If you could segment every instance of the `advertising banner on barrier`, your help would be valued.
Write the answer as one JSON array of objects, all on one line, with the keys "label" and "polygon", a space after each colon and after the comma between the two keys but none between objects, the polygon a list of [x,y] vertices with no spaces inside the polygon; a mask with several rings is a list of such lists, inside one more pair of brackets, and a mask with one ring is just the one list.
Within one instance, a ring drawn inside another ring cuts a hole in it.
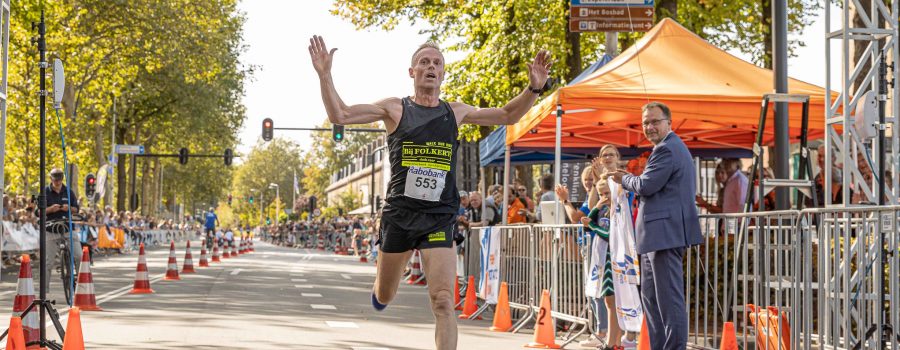
[{"label": "advertising banner on barrier", "polygon": [[11,252],[26,251],[34,250],[38,249],[38,240],[39,234],[37,230],[29,224],[24,225],[6,221],[3,221],[2,250]]},{"label": "advertising banner on barrier", "polygon": [[489,227],[481,231],[480,239],[482,248],[481,251],[481,275],[478,293],[480,297],[490,304],[496,304],[497,300],[500,283],[500,231],[493,233],[493,228]]}]

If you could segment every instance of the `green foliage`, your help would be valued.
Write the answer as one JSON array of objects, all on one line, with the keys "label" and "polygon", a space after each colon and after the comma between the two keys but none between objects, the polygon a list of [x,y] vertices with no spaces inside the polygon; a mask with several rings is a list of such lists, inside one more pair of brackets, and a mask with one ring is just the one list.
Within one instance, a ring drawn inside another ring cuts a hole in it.
[{"label": "green foliage", "polygon": [[348,189],[340,194],[336,203],[330,207],[342,209],[345,214],[361,206],[363,202],[361,192],[356,192]]},{"label": "green foliage", "polygon": [[[556,62],[550,76],[565,82],[597,59],[604,40],[604,34],[596,33],[567,34],[569,0],[475,0],[417,1],[387,0],[336,0],[332,13],[350,21],[359,28],[377,28],[391,30],[404,21],[427,26],[422,31],[435,40],[449,44],[447,49],[467,53],[464,58],[447,66],[448,77],[443,88],[444,98],[482,107],[500,107],[521,91],[527,83],[526,65],[540,48],[551,50]],[[674,17],[684,26],[723,49],[737,49],[752,56],[754,63],[765,66],[768,60],[766,43],[771,41],[768,24],[764,22],[769,0],[713,0],[693,1],[657,0],[657,21],[667,17]],[[811,23],[814,13],[822,5],[812,0],[790,0],[789,5],[789,34],[798,34]],[[460,137],[475,141],[491,130],[473,126],[462,126]],[[625,48],[641,37],[644,33],[620,34],[620,46]],[[566,35],[574,35],[581,48],[576,53]],[[791,50],[803,45],[802,41],[794,40],[789,45]],[[676,13],[666,10],[666,5],[675,5]]]},{"label": "green foliage", "polygon": [[[383,135],[382,133],[356,132],[347,132],[345,141],[337,143],[332,140],[330,132],[315,132],[311,134],[313,142],[312,149],[304,154],[304,163],[302,184],[303,189],[302,193],[318,198],[318,206],[325,207],[325,190],[332,182],[332,175],[342,168],[350,164],[354,156],[372,142]],[[353,125],[352,128],[384,128],[378,123],[366,125]],[[330,129],[332,124],[327,120],[319,127]]]},{"label": "green foliage", "polygon": [[[133,2],[121,0],[25,0],[12,2],[10,26],[9,98],[6,176],[9,191],[15,193],[37,192],[37,103],[38,79],[36,46],[31,44],[31,22],[39,20],[41,8],[46,11],[48,58],[61,58],[65,65],[67,86],[61,112],[63,131],[66,137],[70,162],[78,165],[82,176],[104,165],[112,146],[112,133],[119,144],[141,144],[151,153],[176,153],[179,148],[187,147],[192,154],[218,154],[235,145],[245,115],[241,100],[244,82],[252,72],[252,67],[241,66],[237,58],[242,50],[243,14],[237,11],[235,0],[192,1],[184,0],[147,0],[136,6]],[[155,214],[157,200],[171,207],[176,201],[190,206],[203,202],[209,203],[222,198],[231,175],[220,160],[192,158],[186,167],[181,167],[171,158],[159,160],[145,159],[138,162],[139,191],[143,214]],[[62,159],[56,120],[52,117],[48,131],[48,165],[61,167]],[[119,199],[117,207],[125,209],[125,180],[120,176],[117,180]],[[129,158],[120,157],[117,173],[125,172]],[[117,121],[113,128],[114,110]]]},{"label": "green foliage", "polygon": [[[259,201],[264,201],[263,205],[270,206],[270,211],[265,213],[274,218],[275,211],[274,200],[276,193],[280,196],[281,210],[290,208],[286,205],[291,203],[293,187],[293,176],[296,169],[299,182],[304,175],[300,170],[306,167],[301,158],[301,151],[299,145],[289,140],[277,137],[271,141],[257,143],[245,157],[243,163],[235,170],[233,184],[231,188],[235,210],[252,223],[257,223],[260,207]],[[242,198],[254,197],[254,203],[252,204]],[[278,184],[279,191],[269,186],[273,183]],[[262,196],[261,191],[265,192]]]}]

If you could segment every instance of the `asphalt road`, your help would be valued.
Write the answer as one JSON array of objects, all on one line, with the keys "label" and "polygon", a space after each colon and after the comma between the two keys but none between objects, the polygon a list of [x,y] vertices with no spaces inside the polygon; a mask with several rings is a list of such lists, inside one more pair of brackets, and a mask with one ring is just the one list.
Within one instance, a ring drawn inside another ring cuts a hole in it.
[{"label": "asphalt road", "polygon": [[[369,296],[375,273],[374,263],[360,263],[357,258],[310,250],[279,247],[257,242],[256,252],[224,260],[207,268],[199,268],[198,241],[192,243],[196,274],[183,274],[181,281],[162,281],[168,255],[168,248],[149,249],[147,258],[154,294],[144,295],[126,294],[132,289],[137,253],[96,258],[93,273],[98,303],[105,311],[81,313],[87,349],[334,349],[377,350],[433,349],[433,322],[425,286],[403,285],[396,301],[383,312],[375,312],[371,306]],[[521,334],[488,332],[489,321],[460,320],[459,349],[518,349],[531,340],[530,329]],[[4,268],[0,290],[0,306],[7,314],[11,313],[18,268]],[[51,298],[62,300],[58,283],[52,282]],[[184,243],[176,247],[179,268],[184,254]],[[51,339],[58,337],[51,331]]]}]

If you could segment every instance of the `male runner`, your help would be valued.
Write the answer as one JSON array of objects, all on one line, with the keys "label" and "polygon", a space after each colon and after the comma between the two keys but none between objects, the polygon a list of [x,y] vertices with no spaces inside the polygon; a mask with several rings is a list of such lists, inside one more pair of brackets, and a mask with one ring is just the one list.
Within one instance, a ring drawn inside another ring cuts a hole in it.
[{"label": "male runner", "polygon": [[335,49],[328,50],[321,36],[310,38],[309,50],[313,65],[319,77],[323,102],[330,121],[340,125],[384,122],[388,135],[391,175],[380,227],[380,250],[378,254],[377,271],[372,300],[373,306],[380,311],[395,298],[403,271],[415,248],[421,250],[432,310],[436,320],[435,341],[438,350],[457,349],[457,329],[453,297],[456,274],[456,257],[453,239],[460,201],[456,183],[456,150],[458,146],[458,126],[463,123],[482,125],[507,125],[516,123],[533,105],[547,83],[550,55],[546,50],[540,51],[528,66],[530,85],[502,108],[477,108],[463,103],[440,101],[440,88],[444,78],[444,58],[436,43],[422,44],[413,54],[408,73],[414,84],[414,95],[402,98],[392,97],[370,104],[346,105],[336,91],[331,74],[332,61]]}]

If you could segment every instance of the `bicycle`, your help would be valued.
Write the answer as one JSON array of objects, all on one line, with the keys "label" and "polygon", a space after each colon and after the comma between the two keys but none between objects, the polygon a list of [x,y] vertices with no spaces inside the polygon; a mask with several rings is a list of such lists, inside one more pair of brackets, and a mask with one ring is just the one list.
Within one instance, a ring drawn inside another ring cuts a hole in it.
[{"label": "bicycle", "polygon": [[[47,250],[54,249],[52,256],[47,256],[47,279],[48,283],[52,277],[52,273],[55,269],[59,273],[66,301],[68,305],[72,305],[76,283],[75,275],[80,265],[80,256],[75,259],[70,248],[69,241],[69,225],[66,219],[49,221],[45,225],[48,241]],[[73,215],[73,225],[80,225],[84,219],[76,215]],[[49,241],[52,235],[58,235],[58,237],[53,237],[53,242]],[[77,242],[80,247],[80,238],[76,242],[73,237],[73,243]]]}]

